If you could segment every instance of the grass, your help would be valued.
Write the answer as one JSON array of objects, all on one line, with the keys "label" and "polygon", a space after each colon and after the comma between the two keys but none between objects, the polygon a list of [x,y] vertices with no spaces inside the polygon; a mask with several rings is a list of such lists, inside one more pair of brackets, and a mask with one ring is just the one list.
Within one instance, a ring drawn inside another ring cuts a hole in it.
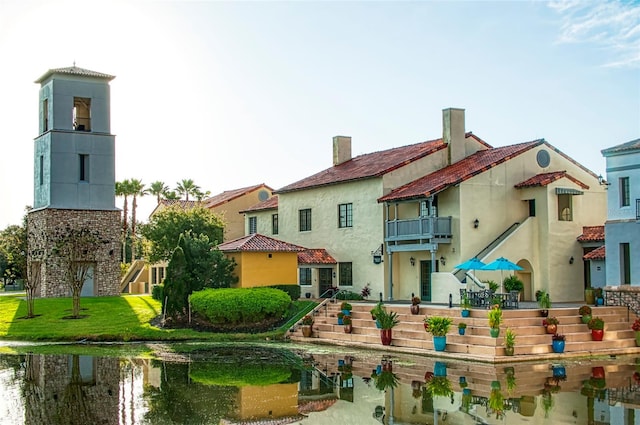
[{"label": "grass", "polygon": [[[229,334],[201,332],[190,329],[163,329],[151,325],[150,321],[161,313],[161,304],[150,296],[128,295],[113,297],[88,297],[81,300],[81,319],[69,319],[72,303],[71,298],[45,298],[35,300],[35,318],[26,319],[26,302],[23,295],[0,296],[0,339],[18,341],[116,341],[120,342],[135,341],[250,341],[281,339],[287,328],[286,324],[274,331],[252,334],[247,333]],[[295,302],[291,314],[291,320],[296,320],[309,310],[309,301]]]}]

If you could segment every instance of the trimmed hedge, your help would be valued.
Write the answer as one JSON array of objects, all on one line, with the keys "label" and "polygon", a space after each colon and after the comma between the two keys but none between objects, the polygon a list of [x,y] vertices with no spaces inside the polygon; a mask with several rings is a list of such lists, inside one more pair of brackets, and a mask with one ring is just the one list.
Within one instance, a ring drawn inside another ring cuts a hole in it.
[{"label": "trimmed hedge", "polygon": [[164,285],[162,284],[157,284],[159,285],[154,285],[152,288],[152,298],[158,301],[163,302],[164,294]]},{"label": "trimmed hedge", "polygon": [[206,385],[229,386],[241,387],[246,386],[264,386],[287,382],[291,377],[292,371],[290,366],[278,364],[268,364],[244,362],[240,358],[237,362],[231,363],[195,362],[191,364],[189,376],[193,381]]},{"label": "trimmed hedge", "polygon": [[191,308],[193,312],[205,318],[214,325],[233,325],[262,322],[267,319],[280,319],[285,315],[291,303],[289,295],[282,290],[270,288],[225,288],[223,289],[207,289],[195,292],[191,296]]},{"label": "trimmed hedge", "polygon": [[336,295],[336,299],[341,300],[361,300],[365,299],[359,294],[348,290],[342,290]]},{"label": "trimmed hedge", "polygon": [[279,284],[281,285],[277,285],[267,286],[270,288],[278,289],[283,291],[285,292],[290,296],[291,300],[296,300],[300,298],[301,293],[301,289],[299,285],[295,284],[296,285],[288,284]]}]

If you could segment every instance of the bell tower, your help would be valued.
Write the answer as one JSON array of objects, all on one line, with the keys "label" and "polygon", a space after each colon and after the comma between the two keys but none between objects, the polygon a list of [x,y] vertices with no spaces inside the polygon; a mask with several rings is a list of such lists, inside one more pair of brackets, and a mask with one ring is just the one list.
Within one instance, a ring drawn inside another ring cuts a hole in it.
[{"label": "bell tower", "polygon": [[80,68],[75,66],[66,68],[50,69],[34,82],[41,85],[39,92],[39,134],[34,141],[34,191],[33,210],[28,214],[29,237],[28,267],[40,267],[41,284],[40,296],[69,296],[68,288],[63,280],[62,264],[53,251],[54,234],[64,228],[87,229],[98,233],[102,242],[100,247],[91,257],[93,271],[82,289],[82,295],[115,295],[119,293],[119,247],[120,212],[115,206],[115,136],[110,133],[110,82],[114,76]]}]

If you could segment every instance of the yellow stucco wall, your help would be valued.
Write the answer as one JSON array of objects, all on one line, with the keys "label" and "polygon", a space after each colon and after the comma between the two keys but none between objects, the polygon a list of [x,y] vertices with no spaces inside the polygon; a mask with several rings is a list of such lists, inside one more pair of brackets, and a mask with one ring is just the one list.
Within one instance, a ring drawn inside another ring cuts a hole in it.
[{"label": "yellow stucco wall", "polygon": [[[287,384],[277,384],[265,386],[246,386],[238,388],[237,405],[237,409],[236,414],[239,419],[244,419],[267,418],[271,419],[298,415],[298,383],[289,383]],[[270,397],[265,397],[266,393]]]},{"label": "yellow stucco wall", "polygon": [[228,253],[226,257],[233,257],[237,264],[235,272],[239,279],[236,287],[248,287],[267,286],[279,284],[297,284],[297,252],[237,252],[235,253]]}]

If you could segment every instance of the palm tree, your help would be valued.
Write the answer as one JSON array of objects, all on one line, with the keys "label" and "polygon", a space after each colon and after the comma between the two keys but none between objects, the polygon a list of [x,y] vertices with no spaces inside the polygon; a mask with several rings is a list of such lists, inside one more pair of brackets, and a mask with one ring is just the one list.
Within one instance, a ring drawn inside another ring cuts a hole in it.
[{"label": "palm tree", "polygon": [[209,197],[211,192],[209,191],[204,192],[199,189],[201,188],[198,187],[194,194],[198,202],[202,202],[204,199]]},{"label": "palm tree", "polygon": [[126,263],[126,242],[128,231],[128,196],[131,195],[131,181],[128,179],[123,180],[123,181],[115,183],[115,188],[116,196],[121,196],[124,198],[123,205],[123,212],[122,235],[122,261]]},{"label": "palm tree", "polygon": [[150,184],[148,192],[152,195],[155,195],[157,199],[157,203],[159,204],[164,194],[170,190],[169,188],[164,182],[160,181],[155,181]]},{"label": "palm tree", "polygon": [[141,180],[135,179],[130,179],[130,195],[132,195],[132,208],[131,231],[131,237],[132,241],[131,243],[132,263],[135,259],[136,229],[136,219],[137,201],[137,197],[141,197],[148,193],[145,187]]},{"label": "palm tree", "polygon": [[189,201],[189,195],[195,195],[200,188],[199,186],[195,185],[192,179],[183,179],[182,181],[177,183],[176,190],[180,195],[185,195],[186,201]]}]

